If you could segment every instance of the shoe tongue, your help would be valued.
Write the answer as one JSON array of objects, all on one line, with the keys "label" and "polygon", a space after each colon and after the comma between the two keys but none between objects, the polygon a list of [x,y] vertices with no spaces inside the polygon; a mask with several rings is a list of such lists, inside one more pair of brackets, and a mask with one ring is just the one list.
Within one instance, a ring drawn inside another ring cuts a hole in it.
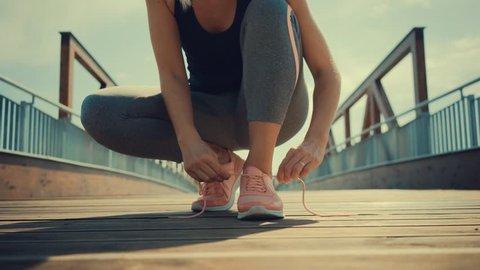
[{"label": "shoe tongue", "polygon": [[253,175],[263,175],[263,172],[261,170],[254,166],[248,166],[244,169],[244,173],[246,174]]}]

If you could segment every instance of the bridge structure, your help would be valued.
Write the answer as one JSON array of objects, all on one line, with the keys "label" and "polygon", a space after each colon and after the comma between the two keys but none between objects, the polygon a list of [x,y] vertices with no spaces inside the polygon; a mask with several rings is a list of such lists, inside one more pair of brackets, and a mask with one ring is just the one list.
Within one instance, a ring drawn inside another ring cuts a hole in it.
[{"label": "bridge structure", "polygon": [[[480,150],[480,103],[478,95],[480,77],[435,97],[428,96],[423,28],[414,28],[394,49],[339,108],[334,123],[343,123],[344,136],[330,136],[327,153],[321,166],[305,179],[307,188],[306,203],[322,215],[313,216],[302,208],[299,182],[276,186],[284,202],[286,218],[278,220],[237,221],[235,210],[207,213],[196,219],[173,219],[169,217],[189,214],[189,206],[197,190],[195,183],[183,170],[182,164],[123,155],[106,148],[94,141],[74,120],[80,117],[73,109],[73,62],[78,61],[99,83],[101,88],[117,84],[71,32],[61,32],[60,88],[58,101],[48,99],[36,91],[0,75],[0,269],[223,269],[266,268],[289,269],[293,268],[362,269],[477,269],[480,264]],[[407,56],[412,56],[414,88],[404,94],[414,94],[415,105],[411,109],[395,114],[381,80]],[[365,100],[362,131],[352,135],[352,107]],[[17,102],[12,96],[17,92],[25,93],[30,99]],[[53,108],[53,113],[39,108],[40,104]]]},{"label": "bridge structure", "polygon": [[[331,132],[326,156],[322,165],[305,179],[308,187],[312,189],[392,188],[442,189],[480,189],[480,180],[478,166],[480,154],[480,76],[454,89],[449,89],[437,97],[428,98],[426,79],[425,56],[423,28],[414,28],[390,53],[352,94],[340,106],[336,114],[334,124],[343,121],[345,133],[342,140],[335,140]],[[407,56],[412,56],[413,88],[410,93],[404,90],[405,95],[414,95],[415,105],[410,109],[395,115],[381,80]],[[366,98],[364,105],[363,129],[357,134],[351,134],[350,110],[354,105],[359,103],[362,97]],[[277,186],[279,190],[299,189],[300,183],[294,182],[290,184]]]},{"label": "bridge structure", "polygon": [[[3,85],[5,95],[0,95],[0,152],[4,165],[3,175],[9,176],[1,179],[0,197],[16,199],[23,198],[62,197],[89,195],[106,195],[153,194],[166,190],[174,190],[184,192],[195,192],[197,188],[192,179],[183,171],[183,165],[175,162],[140,158],[126,155],[113,151],[99,144],[85,132],[83,126],[74,123],[74,120],[80,120],[80,115],[72,109],[73,103],[73,64],[76,59],[99,83],[101,88],[117,85],[115,82],[71,32],[61,32],[61,50],[59,100],[55,101],[47,98],[34,90],[1,75],[0,80]],[[17,102],[8,97],[17,92],[21,92],[30,96],[30,100]],[[53,114],[35,106],[40,103],[53,108]]]}]

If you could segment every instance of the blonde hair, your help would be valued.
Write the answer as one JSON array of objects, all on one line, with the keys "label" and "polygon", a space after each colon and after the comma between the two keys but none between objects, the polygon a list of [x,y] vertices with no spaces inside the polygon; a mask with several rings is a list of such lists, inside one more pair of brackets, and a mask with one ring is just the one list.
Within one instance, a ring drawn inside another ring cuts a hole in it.
[{"label": "blonde hair", "polygon": [[192,4],[192,0],[179,0],[182,6],[183,10],[185,10],[189,8]]}]

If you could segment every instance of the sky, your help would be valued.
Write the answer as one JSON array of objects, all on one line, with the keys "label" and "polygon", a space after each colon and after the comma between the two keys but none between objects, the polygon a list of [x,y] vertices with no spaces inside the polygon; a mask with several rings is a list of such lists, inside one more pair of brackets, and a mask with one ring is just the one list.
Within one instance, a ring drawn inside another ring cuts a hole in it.
[{"label": "sky", "polygon": [[[159,86],[159,82],[155,60],[150,41],[145,3],[145,0],[88,0],[76,1],[54,0],[0,0],[0,75],[7,77],[50,99],[58,100],[60,50],[60,31],[71,31],[119,85]],[[311,13],[325,38],[342,77],[341,102],[348,97],[413,27],[425,27],[426,64],[429,96],[434,97],[480,76],[480,18],[478,14],[480,2],[473,0],[307,0]],[[411,58],[407,57],[382,80],[395,113],[400,113],[414,106]],[[78,113],[82,101],[85,96],[98,90],[98,83],[76,62],[74,76],[74,108]],[[311,111],[304,127],[296,136],[274,150],[273,174],[289,149],[302,143],[310,121]],[[352,108],[352,135],[360,132],[363,114],[364,100]],[[21,95],[16,91],[0,83],[0,93],[15,100],[29,100],[28,95]],[[343,141],[343,124],[340,120],[332,129],[337,141]],[[309,71],[305,66],[305,75],[310,96],[313,92],[314,84]],[[246,157],[248,151],[238,151],[242,157]],[[478,93],[478,86],[472,92]],[[46,112],[53,109],[45,107]]]}]

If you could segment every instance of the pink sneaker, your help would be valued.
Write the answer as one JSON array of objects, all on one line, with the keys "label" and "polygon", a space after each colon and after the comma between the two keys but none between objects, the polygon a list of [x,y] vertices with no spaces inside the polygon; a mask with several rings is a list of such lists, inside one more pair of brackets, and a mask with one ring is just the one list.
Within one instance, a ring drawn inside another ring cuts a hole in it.
[{"label": "pink sneaker", "polygon": [[282,201],[275,191],[273,184],[272,177],[253,166],[249,166],[244,169],[240,182],[240,195],[237,202],[238,212],[238,219],[256,219],[279,218],[283,218],[283,205]]},{"label": "pink sneaker", "polygon": [[202,211],[205,199],[206,201],[206,206],[205,211],[225,211],[230,209],[233,205],[235,198],[236,190],[238,189],[240,181],[240,175],[244,162],[244,160],[230,150],[228,152],[231,161],[222,165],[230,175],[229,179],[222,182],[202,182],[200,192],[201,196],[195,201],[193,202],[191,207],[192,211],[198,212]]}]

